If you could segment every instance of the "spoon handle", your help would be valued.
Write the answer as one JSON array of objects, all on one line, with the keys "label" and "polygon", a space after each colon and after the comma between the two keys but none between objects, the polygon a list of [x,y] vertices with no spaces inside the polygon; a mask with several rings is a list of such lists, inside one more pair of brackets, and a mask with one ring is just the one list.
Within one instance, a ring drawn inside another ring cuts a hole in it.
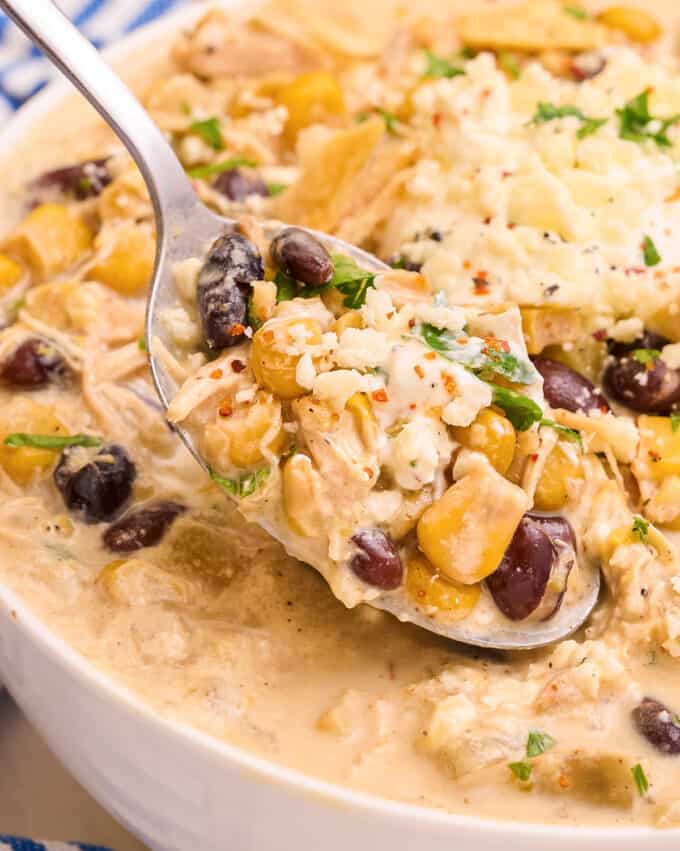
[{"label": "spoon handle", "polygon": [[195,207],[196,198],[188,178],[170,145],[137,99],[105,62],[96,50],[51,0],[0,0],[0,7],[47,56],[87,99],[111,127],[124,144],[137,164],[148,186],[155,210],[159,232],[163,232],[170,216],[175,223],[183,211]]}]

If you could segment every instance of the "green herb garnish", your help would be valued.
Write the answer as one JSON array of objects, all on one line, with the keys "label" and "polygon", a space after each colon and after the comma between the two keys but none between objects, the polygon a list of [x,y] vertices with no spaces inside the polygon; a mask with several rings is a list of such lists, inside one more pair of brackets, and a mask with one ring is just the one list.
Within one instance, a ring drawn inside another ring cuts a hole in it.
[{"label": "green herb garnish", "polygon": [[632,526],[632,532],[636,535],[643,544],[647,544],[650,523],[642,517],[638,516],[634,518]]},{"label": "green herb garnish", "polygon": [[270,197],[275,197],[283,193],[287,189],[289,188],[289,184],[278,182],[268,182],[267,185],[268,192]]},{"label": "green herb garnish", "polygon": [[277,303],[291,300],[297,297],[298,293],[298,288],[296,280],[282,270],[276,272],[274,280],[277,290],[276,299]]},{"label": "green herb garnish", "polygon": [[7,436],[4,441],[4,445],[15,448],[26,447],[59,451],[65,448],[74,446],[87,447],[94,447],[101,446],[103,441],[99,438],[91,435],[79,434],[67,436],[47,435],[23,433],[14,433]]},{"label": "green herb garnish", "polygon": [[498,62],[503,71],[512,79],[515,80],[519,79],[521,75],[521,68],[518,62],[515,54],[505,51],[500,51],[497,56]]},{"label": "green herb garnish", "polygon": [[578,107],[571,105],[558,106],[550,102],[540,101],[537,105],[537,109],[529,124],[543,124],[558,119],[568,117],[573,117],[577,118],[582,122],[581,126],[577,132],[577,138],[582,139],[593,134],[602,126],[607,123],[608,119],[592,118],[585,115]]},{"label": "green herb garnish", "polygon": [[577,138],[583,139],[595,133],[610,120],[606,118],[585,118],[582,125],[577,132]]},{"label": "green herb garnish", "polygon": [[661,356],[661,351],[656,349],[647,349],[641,348],[639,349],[635,349],[632,353],[633,358],[642,365],[648,365],[655,362]]},{"label": "green herb garnish", "polygon": [[425,54],[427,61],[427,65],[424,74],[425,77],[432,78],[452,78],[460,75],[464,75],[465,71],[461,68],[454,65],[448,60],[439,56],[430,50],[426,50]]},{"label": "green herb garnish", "polygon": [[532,766],[526,762],[521,761],[519,762],[510,763],[508,766],[511,771],[521,782],[529,782],[532,772]]},{"label": "green herb garnish", "polygon": [[146,352],[148,351],[145,338],[143,335],[138,338],[137,343],[138,347],[141,351]]},{"label": "green herb garnish", "polygon": [[551,428],[558,432],[567,439],[578,444],[583,450],[583,444],[581,434],[576,430],[565,426],[543,417],[540,421],[540,425]]},{"label": "green herb garnish", "polygon": [[385,109],[378,109],[378,113],[383,119],[387,132],[391,134],[395,134],[399,120],[395,114]]},{"label": "green herb garnish", "polygon": [[252,495],[259,490],[269,477],[271,473],[271,467],[263,467],[251,473],[243,474],[236,479],[232,479],[221,476],[211,469],[209,471],[211,479],[230,494],[238,498],[246,498]]},{"label": "green herb garnish", "polygon": [[565,13],[579,20],[587,20],[590,16],[587,10],[580,6],[576,5],[564,5],[562,8]]},{"label": "green herb garnish", "polygon": [[[666,119],[656,118],[649,113],[649,90],[645,90],[625,104],[623,108],[616,111],[620,121],[619,136],[624,139],[640,143],[650,140],[655,142],[659,147],[670,147],[672,143],[667,135],[668,129],[680,120],[680,113]],[[651,122],[655,122],[654,128],[650,130],[649,126]]]},{"label": "green herb garnish", "polygon": [[530,384],[536,379],[536,371],[529,361],[523,361],[513,354],[493,347],[487,343],[481,349],[470,346],[468,337],[464,344],[449,330],[436,328],[428,323],[420,326],[420,336],[429,347],[447,359],[465,366],[477,374],[492,373],[502,376],[515,383]]},{"label": "green herb garnish", "polygon": [[658,265],[662,259],[652,239],[647,235],[645,235],[643,241],[642,246],[645,265],[648,267],[652,267]]},{"label": "green herb garnish", "polygon": [[554,746],[556,743],[555,739],[547,733],[536,731],[529,731],[526,747],[526,754],[528,758],[534,758],[541,755]]},{"label": "green herb garnish", "polygon": [[670,416],[670,420],[671,428],[672,433],[676,433],[680,427],[680,414],[676,413],[672,413]]},{"label": "green herb garnish", "polygon": [[226,171],[230,171],[239,167],[246,167],[253,168],[257,165],[254,161],[242,156],[236,156],[222,162],[190,169],[187,172],[189,177],[198,179],[207,178],[218,175]]},{"label": "green herb garnish", "polygon": [[644,797],[646,796],[649,790],[649,783],[643,768],[639,763],[631,768],[631,772],[634,779],[640,795]]},{"label": "green herb garnish", "polygon": [[334,269],[333,275],[328,285],[336,289],[345,296],[343,303],[346,308],[356,309],[364,305],[368,289],[375,286],[375,274],[361,268],[350,258],[344,255],[333,254],[332,258]]},{"label": "green herb garnish", "polygon": [[218,118],[212,117],[208,119],[196,121],[191,124],[188,131],[199,136],[211,147],[216,151],[224,150],[224,144]]},{"label": "green herb garnish", "polygon": [[526,431],[535,423],[542,419],[542,411],[539,405],[531,399],[513,390],[490,383],[493,394],[493,403],[502,409],[514,427],[519,431]]}]

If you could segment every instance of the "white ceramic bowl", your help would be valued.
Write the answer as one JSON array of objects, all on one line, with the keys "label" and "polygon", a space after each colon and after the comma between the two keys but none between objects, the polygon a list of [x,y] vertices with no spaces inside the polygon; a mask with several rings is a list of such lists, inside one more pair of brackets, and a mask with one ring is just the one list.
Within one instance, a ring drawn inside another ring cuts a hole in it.
[{"label": "white ceramic bowl", "polygon": [[[486,821],[381,800],[313,779],[216,740],[189,727],[158,716],[131,693],[107,678],[41,623],[12,591],[0,585],[0,678],[61,761],[102,806],[155,851],[306,851],[310,849],[341,851],[381,848],[390,851],[573,851],[578,847],[587,851],[678,851],[680,831],[655,832],[647,829],[578,829]],[[0,156],[7,153],[36,121],[50,113],[69,90],[67,84],[56,83],[25,107],[0,136]],[[114,60],[137,53],[187,24],[201,10],[191,6],[129,37],[108,55]]]}]

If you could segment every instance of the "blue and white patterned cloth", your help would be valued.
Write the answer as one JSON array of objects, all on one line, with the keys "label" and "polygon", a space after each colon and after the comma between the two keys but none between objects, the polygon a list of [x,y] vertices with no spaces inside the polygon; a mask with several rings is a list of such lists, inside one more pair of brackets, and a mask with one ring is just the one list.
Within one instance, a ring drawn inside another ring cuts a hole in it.
[{"label": "blue and white patterned cloth", "polygon": [[23,838],[6,836],[0,835],[0,851],[109,851],[107,849],[97,846],[76,843],[76,844],[57,842],[47,842],[39,841]]},{"label": "blue and white patterned cloth", "polygon": [[[186,0],[57,0],[57,4],[98,48],[105,46],[137,28],[159,17]],[[0,121],[6,118],[39,90],[57,73],[42,55],[4,15],[0,12]],[[0,835],[0,851],[108,851],[100,847],[86,844],[43,841]],[[33,0],[37,4],[46,0]]]},{"label": "blue and white patterned cloth", "polygon": [[[105,46],[137,28],[159,17],[173,7],[180,5],[184,0],[57,0],[57,4],[97,47]],[[0,120],[5,118],[42,87],[56,73],[38,49],[34,47],[4,15],[0,13]],[[48,0],[33,0],[37,5]]]}]

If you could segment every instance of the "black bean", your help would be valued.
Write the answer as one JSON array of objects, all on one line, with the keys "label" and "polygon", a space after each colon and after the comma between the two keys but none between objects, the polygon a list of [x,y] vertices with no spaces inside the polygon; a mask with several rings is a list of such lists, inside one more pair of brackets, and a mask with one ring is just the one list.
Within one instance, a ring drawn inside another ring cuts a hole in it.
[{"label": "black bean", "polygon": [[130,497],[133,483],[136,477],[136,468],[123,447],[111,443],[101,448],[94,454],[81,448],[67,448],[62,454],[54,473],[54,481],[64,500],[67,507],[74,512],[82,512],[85,522],[94,523],[113,519]]},{"label": "black bean", "polygon": [[318,286],[328,283],[333,275],[333,264],[330,255],[326,249],[314,236],[299,228],[290,227],[283,230],[273,239],[270,245],[270,252],[273,264],[300,282],[314,286]]},{"label": "black bean", "polygon": [[680,718],[659,701],[652,698],[646,697],[632,712],[632,718],[637,729],[644,738],[661,753],[669,755],[680,755]]},{"label": "black bean", "polygon": [[653,332],[646,330],[641,336],[630,342],[619,342],[612,340],[608,340],[607,345],[608,352],[616,357],[620,357],[636,350],[641,349],[647,349],[660,350],[671,341],[666,338]]},{"label": "black bean", "polygon": [[63,377],[70,371],[61,353],[49,342],[36,338],[30,338],[21,343],[5,360],[0,366],[0,376],[4,382],[18,388],[25,389],[36,389],[44,386],[53,381]]},{"label": "black bean", "polygon": [[80,163],[60,168],[46,172],[31,182],[28,187],[31,199],[34,204],[46,202],[67,195],[82,200],[100,195],[103,189],[113,180],[107,164],[109,160],[105,158]]},{"label": "black bean", "polygon": [[250,286],[253,281],[261,280],[264,275],[262,257],[254,244],[240,233],[230,233],[217,239],[211,248],[199,275],[197,297],[204,338],[209,348],[219,350],[243,342],[245,330],[248,324],[247,315]]},{"label": "black bean", "polygon": [[604,397],[587,378],[563,363],[540,356],[533,359],[534,364],[544,380],[543,389],[545,399],[552,408],[561,408],[572,412],[585,413],[595,410],[606,412],[610,409]]},{"label": "black bean", "polygon": [[645,362],[641,362],[642,350],[637,355],[634,349],[619,356],[613,356],[605,369],[603,381],[606,392],[615,400],[639,413],[666,414],[680,406],[680,370],[671,369],[660,357],[654,358],[649,352],[645,352]]},{"label": "black bean", "polygon": [[375,528],[357,530],[351,540],[357,547],[357,551],[350,561],[350,567],[357,577],[369,585],[385,590],[393,590],[401,585],[403,578],[403,566],[395,545],[391,538],[382,530]]},{"label": "black bean", "polygon": [[105,531],[103,535],[103,542],[108,549],[117,553],[130,553],[146,547],[154,546],[158,544],[172,524],[186,509],[183,505],[170,501],[159,501],[130,511]]},{"label": "black bean", "polygon": [[231,169],[219,175],[213,183],[213,188],[232,201],[241,201],[251,195],[256,195],[265,197],[269,195],[269,191],[265,182],[258,175],[249,175],[239,169]]}]

